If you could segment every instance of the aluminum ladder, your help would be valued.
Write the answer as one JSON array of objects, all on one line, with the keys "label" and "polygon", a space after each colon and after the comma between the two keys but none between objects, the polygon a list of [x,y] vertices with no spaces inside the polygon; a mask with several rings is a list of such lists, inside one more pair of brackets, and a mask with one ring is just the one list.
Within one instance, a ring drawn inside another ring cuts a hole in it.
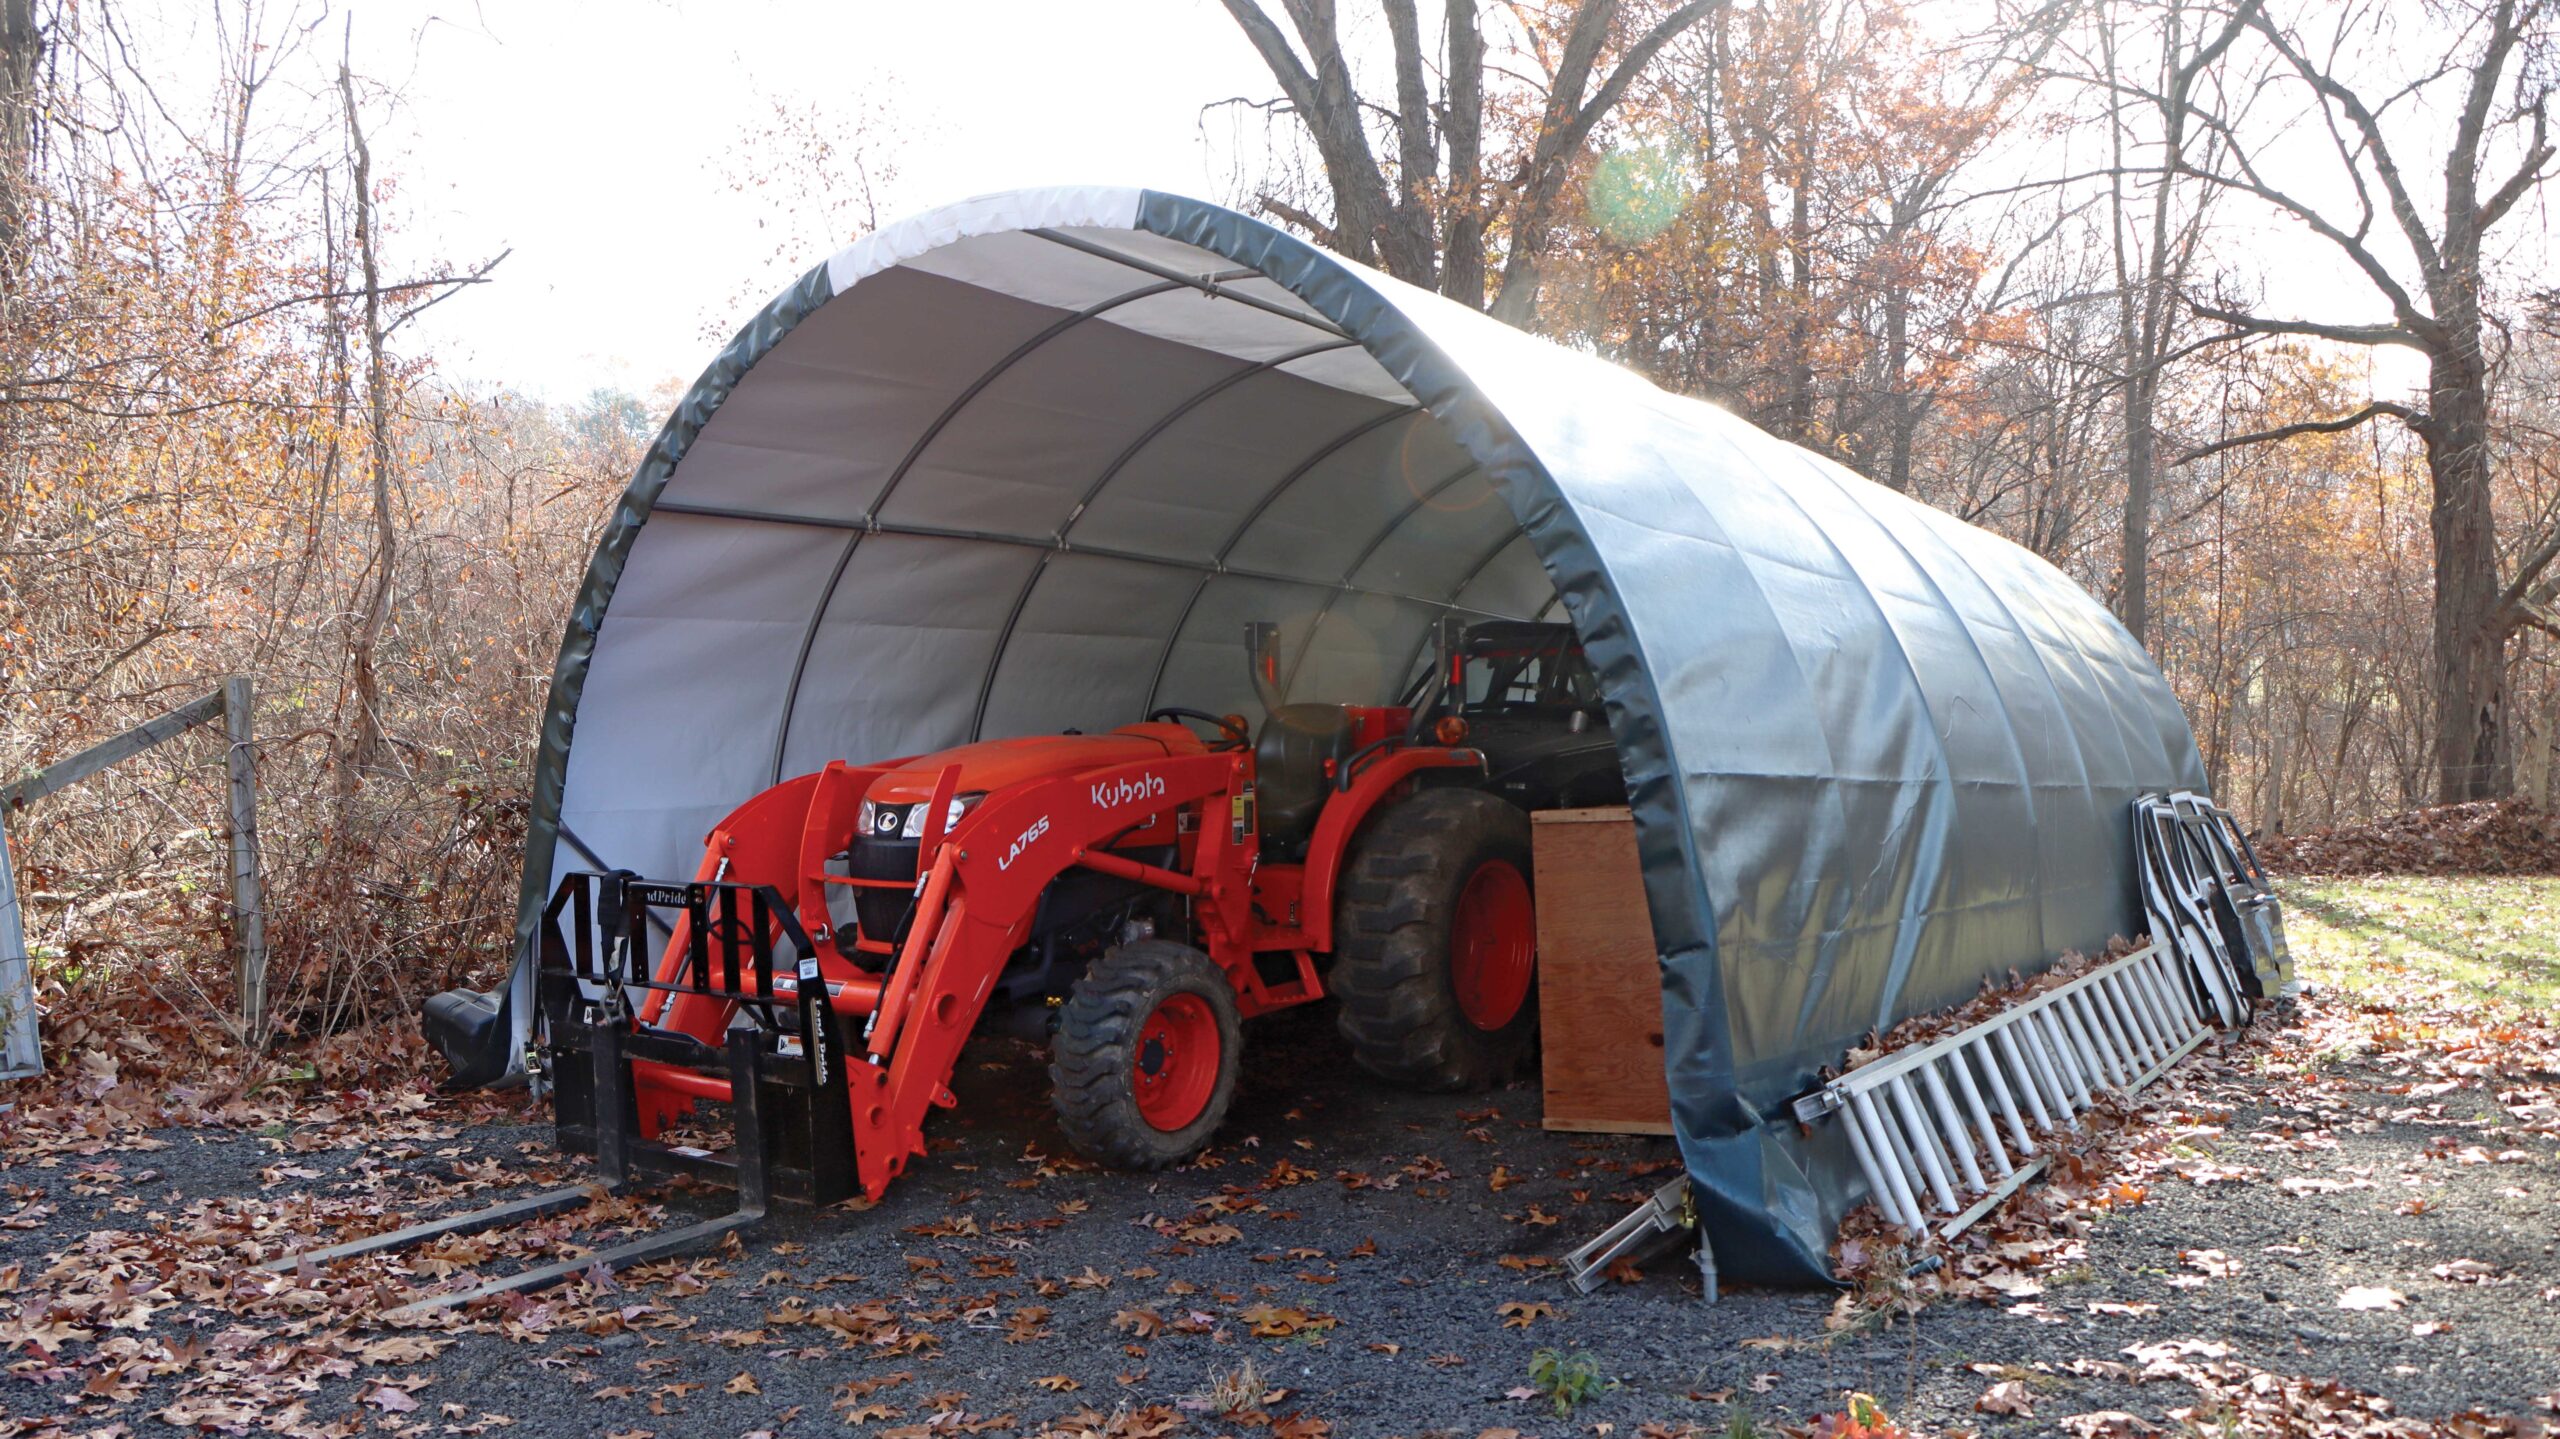
[{"label": "aluminum ladder", "polygon": [[1884,1218],[1915,1233],[1953,1238],[2046,1166],[2058,1133],[2079,1131],[2077,1119],[2107,1089],[2129,1093],[2148,1084],[2212,1033],[2208,1002],[2183,964],[2155,942],[2017,1003],[1985,1021],[1862,1066],[1796,1101],[1796,1117],[1807,1125],[1840,1114],[1861,1171]]}]

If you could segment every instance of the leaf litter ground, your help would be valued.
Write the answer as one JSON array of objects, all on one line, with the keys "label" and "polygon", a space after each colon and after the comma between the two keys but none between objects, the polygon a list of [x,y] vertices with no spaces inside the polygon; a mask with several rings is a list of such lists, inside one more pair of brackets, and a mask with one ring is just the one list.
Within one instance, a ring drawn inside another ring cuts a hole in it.
[{"label": "leaf litter ground", "polygon": [[[1320,1015],[1261,1028],[1234,1121],[1201,1164],[1156,1177],[1103,1173],[1063,1157],[1034,1054],[1001,1044],[972,1055],[931,1156],[876,1210],[783,1214],[732,1252],[607,1275],[479,1316],[395,1331],[362,1317],[423,1281],[538,1262],[720,1205],[716,1194],[655,1194],[332,1274],[258,1275],[255,1259],[572,1179],[535,1116],[486,1097],[435,1100],[416,1088],[319,1096],[278,1089],[221,1100],[125,1077],[112,1053],[75,1062],[0,1124],[0,1435],[171,1433],[777,1435],[1468,1436],[1894,1432],[1847,1416],[1853,1392],[1873,1396],[1906,1432],[2428,1434],[2532,1433],[2560,1401],[2560,1043],[2545,1013],[2498,1005],[2381,927],[2306,925],[2319,992],[2096,1123],[2083,1151],[1915,1278],[1898,1238],[1863,1213],[1841,1241],[1842,1294],[1734,1289],[1709,1309],[1674,1264],[1582,1297],[1563,1286],[1553,1260],[1662,1180],[1673,1162],[1668,1141],[1545,1134],[1533,1086],[1477,1097],[1403,1096],[1349,1075]],[[1599,1375],[1564,1419],[1528,1379],[1538,1350],[1592,1355]]]}]

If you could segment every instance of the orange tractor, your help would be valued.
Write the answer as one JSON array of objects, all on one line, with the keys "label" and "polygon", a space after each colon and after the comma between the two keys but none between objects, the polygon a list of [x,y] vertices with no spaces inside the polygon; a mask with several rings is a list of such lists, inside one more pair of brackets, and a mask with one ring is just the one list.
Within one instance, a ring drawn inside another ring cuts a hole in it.
[{"label": "orange tractor", "polygon": [[[1242,717],[1168,708],[1116,731],[996,740],[869,764],[838,762],[755,795],[714,827],[691,882],[649,881],[626,872],[568,875],[549,904],[542,937],[540,1078],[552,1087],[563,1148],[594,1153],[609,1183],[639,1171],[720,1178],[741,1192],[731,1228],[760,1216],[770,1192],[828,1204],[858,1192],[875,1199],[923,1148],[927,1114],[955,1103],[949,1083],[964,1044],[983,1027],[1046,1040],[1060,1126],[1079,1150],[1118,1167],[1158,1169],[1196,1154],[1219,1127],[1239,1078],[1242,1021],[1333,995],[1352,1054],[1378,1075],[1435,1089],[1483,1087],[1511,1072],[1532,1042],[1535,944],[1526,810],[1543,798],[1521,777],[1555,770],[1553,742],[1506,766],[1468,745],[1471,713],[1496,730],[1542,714],[1575,754],[1609,744],[1587,668],[1567,626],[1506,626],[1489,638],[1442,624],[1438,659],[1400,705],[1277,704],[1276,626],[1250,625],[1247,640],[1266,716],[1256,736]],[[704,1105],[725,1111],[735,1134],[725,1154],[683,1140]]]}]

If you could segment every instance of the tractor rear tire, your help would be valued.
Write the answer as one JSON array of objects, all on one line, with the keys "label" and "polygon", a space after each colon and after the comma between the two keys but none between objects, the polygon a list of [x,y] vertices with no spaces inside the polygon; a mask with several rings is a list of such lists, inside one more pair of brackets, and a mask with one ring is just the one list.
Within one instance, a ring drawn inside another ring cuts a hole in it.
[{"label": "tractor rear tire", "polygon": [[1466,789],[1427,789],[1374,814],[1351,847],[1341,885],[1330,986],[1339,1001],[1337,1023],[1357,1062],[1379,1077],[1428,1091],[1478,1091],[1508,1081],[1531,1053],[1536,1030],[1534,913],[1530,888],[1530,824],[1526,812],[1494,796]]},{"label": "tractor rear tire", "polygon": [[1063,1131],[1076,1150],[1102,1163],[1130,1170],[1159,1170],[1189,1159],[1205,1147],[1225,1118],[1240,1072],[1241,1029],[1232,986],[1224,972],[1201,951],[1169,940],[1147,938],[1107,950],[1072,986],[1052,1041],[1053,1103]]}]

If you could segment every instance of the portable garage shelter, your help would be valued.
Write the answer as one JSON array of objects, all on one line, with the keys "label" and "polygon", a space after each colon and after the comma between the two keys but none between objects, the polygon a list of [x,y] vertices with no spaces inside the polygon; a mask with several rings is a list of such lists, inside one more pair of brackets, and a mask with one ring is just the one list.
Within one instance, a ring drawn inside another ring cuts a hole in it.
[{"label": "portable garage shelter", "polygon": [[538,763],[512,1008],[519,1047],[529,1018],[532,939],[555,874],[586,867],[689,874],[709,826],[744,797],[831,760],[927,751],[979,737],[1125,724],[1160,704],[1249,709],[1242,623],[1283,622],[1292,697],[1378,704],[1403,687],[1438,616],[1569,616],[1597,667],[1629,787],[1664,986],[1667,1064],[1680,1145],[1727,1275],[1782,1280],[1819,1275],[1832,1222],[1859,1195],[1847,1156],[1799,1139],[1783,1105],[1868,1030],[1967,997],[1983,978],[2138,928],[2125,806],[2139,792],[2202,785],[2192,734],[2160,673],[2103,607],[2040,559],[1705,405],[1342,260],[1240,213],[1155,191],[1087,188],[1008,192],[886,227],[817,267],[748,324],[679,404],[634,477],[596,552],[558,661]]}]

